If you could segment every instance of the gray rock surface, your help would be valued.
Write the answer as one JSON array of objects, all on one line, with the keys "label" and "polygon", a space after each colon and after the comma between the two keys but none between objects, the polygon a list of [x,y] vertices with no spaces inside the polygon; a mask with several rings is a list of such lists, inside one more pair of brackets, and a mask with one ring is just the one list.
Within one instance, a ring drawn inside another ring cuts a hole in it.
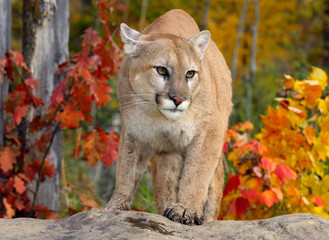
[{"label": "gray rock surface", "polygon": [[299,239],[316,240],[320,239],[329,240],[329,221],[321,217],[308,214],[298,214],[286,215],[265,220],[245,221],[216,221],[205,224],[201,226],[187,226],[173,222],[159,215],[141,212],[123,212],[117,211],[109,212],[98,210],[94,210],[89,212],[83,212],[62,220],[43,220],[22,218],[18,219],[0,219],[0,239],[12,240],[13,239],[35,240],[56,239],[62,240],[75,239],[83,240],[114,239],[154,239],[158,240],[165,239],[241,239],[245,240],[252,239],[257,239],[268,240],[272,239],[279,240]]}]

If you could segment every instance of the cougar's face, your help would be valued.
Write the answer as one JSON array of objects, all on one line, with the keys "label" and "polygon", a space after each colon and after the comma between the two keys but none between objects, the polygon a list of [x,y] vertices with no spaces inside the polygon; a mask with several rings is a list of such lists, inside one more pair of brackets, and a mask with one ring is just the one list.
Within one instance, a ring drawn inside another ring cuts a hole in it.
[{"label": "cougar's face", "polygon": [[[166,118],[173,119],[178,117],[189,109],[193,97],[197,94],[200,78],[200,64],[210,40],[210,33],[204,30],[188,40],[177,36],[162,34],[157,34],[145,35],[131,28],[124,24],[121,24],[120,29],[122,39],[125,43],[124,50],[125,54],[129,56],[130,66],[129,79],[133,90],[138,99],[143,99],[138,103],[145,111],[160,111]],[[128,105],[134,103],[127,103]]]},{"label": "cougar's face", "polygon": [[[154,106],[167,118],[172,119],[179,117],[182,113],[187,112],[191,103],[193,94],[197,89],[199,82],[200,63],[190,44],[186,40],[178,39],[164,39],[154,42],[148,46],[149,48],[140,56],[132,61],[132,65],[131,80],[134,91]],[[135,68],[138,66],[144,66],[141,68]]]}]

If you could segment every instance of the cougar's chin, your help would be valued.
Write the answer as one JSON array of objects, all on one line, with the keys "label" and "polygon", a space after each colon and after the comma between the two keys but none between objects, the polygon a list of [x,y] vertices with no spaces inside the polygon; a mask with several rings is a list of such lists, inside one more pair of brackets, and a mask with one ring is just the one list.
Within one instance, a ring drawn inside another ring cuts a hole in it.
[{"label": "cougar's chin", "polygon": [[174,119],[180,116],[184,111],[179,110],[175,109],[159,109],[162,114],[167,118],[170,119]]}]

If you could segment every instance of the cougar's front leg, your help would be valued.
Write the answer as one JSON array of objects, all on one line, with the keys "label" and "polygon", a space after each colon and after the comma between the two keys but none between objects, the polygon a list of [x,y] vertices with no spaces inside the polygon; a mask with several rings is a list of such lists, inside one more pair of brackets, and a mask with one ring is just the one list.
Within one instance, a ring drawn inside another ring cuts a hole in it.
[{"label": "cougar's front leg", "polygon": [[130,205],[133,198],[134,193],[137,186],[141,177],[142,176],[153,153],[152,151],[144,146],[137,140],[128,134],[122,129],[120,140],[116,173],[116,180],[115,189],[113,194],[111,198],[106,207],[106,209],[111,210],[129,210]]},{"label": "cougar's front leg", "polygon": [[156,153],[153,158],[152,165],[152,176],[153,188],[155,203],[160,214],[163,215],[168,206],[171,206],[172,204],[177,202],[177,198],[179,186],[179,181],[181,174],[183,166],[183,159],[180,153]]},{"label": "cougar's front leg", "polygon": [[223,131],[210,131],[202,133],[192,141],[187,151],[182,174],[180,181],[177,199],[177,203],[167,208],[164,214],[165,216],[174,221],[189,225],[201,225],[204,221],[204,219],[209,217],[203,215],[203,211],[207,200],[209,187],[213,178],[220,159],[221,149],[223,142]]}]

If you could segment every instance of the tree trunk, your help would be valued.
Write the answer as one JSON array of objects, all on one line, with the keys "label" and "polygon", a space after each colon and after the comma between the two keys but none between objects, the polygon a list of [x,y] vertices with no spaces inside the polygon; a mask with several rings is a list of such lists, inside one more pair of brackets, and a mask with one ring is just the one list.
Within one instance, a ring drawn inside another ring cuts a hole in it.
[{"label": "tree trunk", "polygon": [[[42,0],[38,1],[30,0],[24,0],[23,9],[23,53],[25,60],[33,75],[40,83],[40,87],[36,92],[37,96],[43,100],[45,104],[44,109],[39,109],[33,114],[41,114],[49,105],[50,101],[50,97],[57,84],[62,80],[64,76],[55,75],[58,65],[68,59],[69,16],[69,1],[65,0]],[[49,153],[50,163],[54,165],[56,173],[51,179],[48,179],[40,185],[36,203],[39,205],[48,207],[48,209],[58,211],[59,209],[60,183],[61,164],[62,154],[62,134],[59,130],[55,137]],[[54,126],[51,126],[51,130],[54,130]]]},{"label": "tree trunk", "polygon": [[145,26],[146,18],[148,3],[149,0],[142,0],[141,13],[139,21],[139,29],[143,29]]},{"label": "tree trunk", "polygon": [[210,1],[212,0],[206,0],[204,7],[204,10],[203,17],[201,30],[206,30],[208,25],[208,16],[210,5]]},{"label": "tree trunk", "polygon": [[256,55],[257,39],[258,35],[259,15],[259,4],[258,0],[253,0],[254,6],[254,23],[252,27],[251,26],[252,40],[251,50],[250,61],[250,76],[247,82],[246,107],[246,118],[247,120],[251,120],[252,96],[253,96],[252,91],[252,86],[254,82],[255,78],[256,70]]},{"label": "tree trunk", "polygon": [[234,83],[236,76],[236,71],[238,59],[238,55],[240,44],[241,39],[243,31],[244,22],[246,15],[249,3],[249,0],[245,0],[241,14],[240,14],[238,26],[237,36],[234,47],[232,61],[231,66],[231,70],[233,85],[234,87]]},{"label": "tree trunk", "polygon": [[[11,31],[11,1],[9,0],[0,0],[0,55],[0,59],[4,57],[7,50],[9,51],[10,49]],[[8,78],[3,75],[2,76],[3,81],[0,84],[0,145],[5,145],[4,137],[5,135],[5,127],[4,123],[5,115],[3,105],[3,103],[8,92]]]}]

